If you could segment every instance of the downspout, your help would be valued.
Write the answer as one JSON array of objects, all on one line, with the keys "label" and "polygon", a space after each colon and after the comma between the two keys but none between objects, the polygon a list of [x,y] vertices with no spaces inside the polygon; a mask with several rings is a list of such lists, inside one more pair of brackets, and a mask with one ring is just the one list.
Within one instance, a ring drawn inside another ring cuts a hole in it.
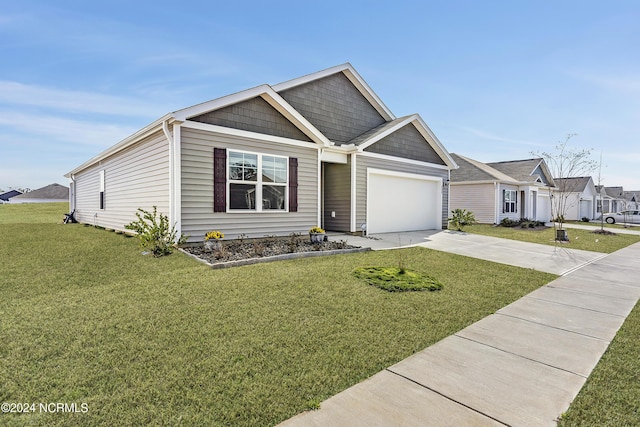
[{"label": "downspout", "polygon": [[350,232],[353,233],[357,231],[356,225],[357,223],[357,203],[356,196],[357,198],[356,183],[356,171],[357,173],[356,163],[357,151],[355,151],[350,154],[351,163],[350,178],[350,201],[351,205],[350,208],[351,212],[350,225]]},{"label": "downspout", "polygon": [[499,200],[500,196],[499,191],[498,182],[494,181],[494,204],[495,220],[495,224],[500,224],[499,218],[500,204]]},{"label": "downspout", "polygon": [[71,189],[72,187],[72,189],[69,202],[70,202],[70,212],[73,212],[76,208],[76,187],[75,174],[71,174],[70,176],[70,180],[72,184]]},{"label": "downspout", "polygon": [[174,134],[172,135],[169,129],[168,123],[168,119],[162,122],[162,129],[166,139],[167,139],[169,151],[169,223],[176,226],[177,234],[179,237],[181,233],[181,228],[179,223],[178,212],[176,204],[177,200],[176,189],[176,159],[177,155],[176,150],[176,138],[180,138],[175,125],[174,126]]},{"label": "downspout", "polygon": [[169,215],[169,223],[174,225],[175,219],[174,199],[173,188],[173,184],[174,180],[173,173],[174,158],[173,141],[173,137],[170,132],[168,126],[168,120],[164,120],[162,123],[162,129],[166,139],[167,139],[169,152]]},{"label": "downspout", "polygon": [[324,176],[322,166],[322,155],[323,151],[324,151],[322,147],[318,147],[317,156],[318,159],[317,162],[318,173],[317,180],[318,195],[317,202],[317,214],[316,225],[324,228],[323,219],[323,197],[323,189]]}]

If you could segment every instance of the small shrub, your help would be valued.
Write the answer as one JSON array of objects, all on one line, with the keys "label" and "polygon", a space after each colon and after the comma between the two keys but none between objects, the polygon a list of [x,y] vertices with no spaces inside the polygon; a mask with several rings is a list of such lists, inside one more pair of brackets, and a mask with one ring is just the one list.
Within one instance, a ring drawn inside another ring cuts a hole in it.
[{"label": "small shrub", "polygon": [[473,212],[468,211],[465,209],[456,209],[452,211],[452,217],[447,219],[452,227],[459,231],[463,231],[463,228],[468,225],[473,225],[476,221]]},{"label": "small shrub", "polygon": [[509,218],[503,218],[505,219],[501,220],[500,225],[504,227],[516,227],[518,224],[519,226],[519,221],[516,221]]},{"label": "small shrub", "polygon": [[263,257],[266,248],[264,244],[260,241],[257,240],[252,243],[253,249],[254,254],[259,257]]},{"label": "small shrub", "polygon": [[296,233],[294,232],[289,235],[289,239],[287,242],[288,250],[290,253],[294,253],[302,242],[302,238],[300,233]]},{"label": "small shrub", "polygon": [[582,217],[582,222],[588,222],[586,223],[590,222],[590,219],[588,217]]},{"label": "small shrub", "polygon": [[354,270],[354,275],[371,285],[390,292],[423,291],[436,291],[442,289],[443,285],[436,279],[428,275],[407,269],[403,271],[395,267],[361,267]]},{"label": "small shrub", "polygon": [[213,256],[217,259],[222,259],[227,257],[230,253],[229,249],[224,245],[220,245],[215,251],[214,249]]},{"label": "small shrub", "polygon": [[168,216],[157,212],[157,207],[153,205],[153,211],[151,212],[139,208],[136,214],[137,220],[125,225],[125,229],[135,231],[143,248],[150,250],[154,257],[158,257],[171,254],[175,245],[186,242],[187,237],[182,235],[178,238],[175,226],[169,226]]}]

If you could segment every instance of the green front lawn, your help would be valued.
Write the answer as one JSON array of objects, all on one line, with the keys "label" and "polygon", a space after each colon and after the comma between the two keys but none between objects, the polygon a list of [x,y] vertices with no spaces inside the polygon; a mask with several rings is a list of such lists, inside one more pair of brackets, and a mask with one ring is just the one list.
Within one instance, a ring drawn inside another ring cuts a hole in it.
[{"label": "green front lawn", "polygon": [[[87,413],[50,413],[0,414],[3,425],[274,425],[306,409],[480,319],[553,279],[554,275],[418,248],[292,260],[213,271],[179,252],[161,259],[141,255],[137,239],[79,224],[61,225],[60,206],[51,206],[50,222],[30,221],[29,206],[7,210],[0,205],[2,273],[0,307],[0,402],[69,403],[87,404]],[[445,287],[437,292],[388,292],[368,285],[353,275],[356,268],[366,266],[398,266],[400,255],[406,268],[436,277]]]},{"label": "green front lawn", "polygon": [[637,242],[640,242],[640,236],[636,235],[623,234],[609,235],[596,234],[589,230],[578,229],[574,228],[566,228],[570,241],[562,243],[555,241],[555,232],[553,227],[542,229],[533,229],[517,227],[506,227],[483,224],[476,224],[464,228],[465,232],[542,244],[562,246],[567,248],[585,250],[606,253],[611,253]]}]

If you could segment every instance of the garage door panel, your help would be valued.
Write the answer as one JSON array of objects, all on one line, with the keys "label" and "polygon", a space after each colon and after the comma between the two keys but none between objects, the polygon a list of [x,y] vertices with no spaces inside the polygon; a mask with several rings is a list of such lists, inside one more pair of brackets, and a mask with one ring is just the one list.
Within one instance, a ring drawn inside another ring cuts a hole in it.
[{"label": "garage door panel", "polygon": [[436,178],[425,179],[424,176],[404,174],[400,176],[386,174],[370,173],[368,182],[367,213],[367,228],[369,233],[395,232],[441,228],[442,221],[441,204],[442,197],[441,190],[441,181]]}]

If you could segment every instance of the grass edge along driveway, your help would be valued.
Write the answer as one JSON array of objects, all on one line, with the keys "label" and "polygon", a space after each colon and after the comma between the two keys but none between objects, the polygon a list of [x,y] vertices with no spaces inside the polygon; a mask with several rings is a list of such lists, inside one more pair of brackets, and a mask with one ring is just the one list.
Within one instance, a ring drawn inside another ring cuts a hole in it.
[{"label": "grass edge along driveway", "polygon": [[[569,238],[569,242],[560,243],[555,241],[555,232],[553,227],[542,229],[531,229],[518,227],[505,227],[486,224],[477,224],[464,227],[464,232],[508,239],[548,245],[562,246],[563,248],[584,250],[605,253],[610,253],[640,241],[640,235],[634,235],[618,233],[614,235],[606,235],[596,234],[589,230],[573,228],[567,228]],[[616,232],[612,228],[610,231]]]}]

